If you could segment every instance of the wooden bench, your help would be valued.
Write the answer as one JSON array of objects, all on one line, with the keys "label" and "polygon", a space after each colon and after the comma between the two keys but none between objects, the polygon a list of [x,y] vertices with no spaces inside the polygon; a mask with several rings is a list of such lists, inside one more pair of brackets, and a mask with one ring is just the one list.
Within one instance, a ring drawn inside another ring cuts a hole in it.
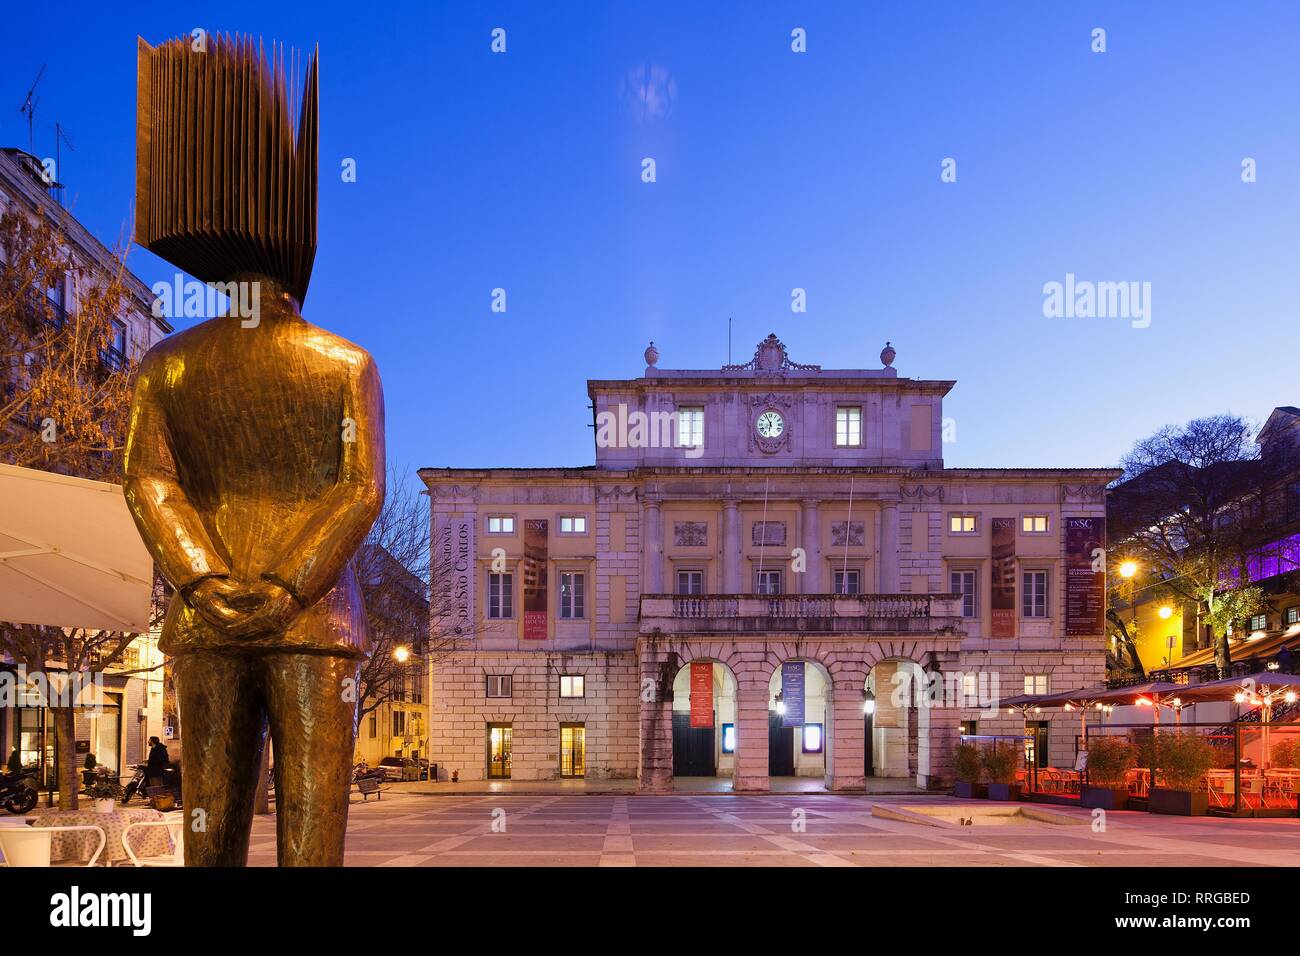
[{"label": "wooden bench", "polygon": [[377,778],[370,777],[358,780],[357,785],[358,789],[363,796],[363,801],[368,800],[368,796],[372,793],[377,794],[377,801],[382,799],[381,781]]}]

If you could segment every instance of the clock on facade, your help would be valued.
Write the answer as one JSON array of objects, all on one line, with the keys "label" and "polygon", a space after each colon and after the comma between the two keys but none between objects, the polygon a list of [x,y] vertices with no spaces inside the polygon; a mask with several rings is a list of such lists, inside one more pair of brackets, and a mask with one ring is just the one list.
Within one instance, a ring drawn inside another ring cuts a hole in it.
[{"label": "clock on facade", "polygon": [[774,410],[768,410],[759,415],[756,421],[756,430],[762,438],[775,439],[781,436],[785,427],[784,420],[780,413]]}]

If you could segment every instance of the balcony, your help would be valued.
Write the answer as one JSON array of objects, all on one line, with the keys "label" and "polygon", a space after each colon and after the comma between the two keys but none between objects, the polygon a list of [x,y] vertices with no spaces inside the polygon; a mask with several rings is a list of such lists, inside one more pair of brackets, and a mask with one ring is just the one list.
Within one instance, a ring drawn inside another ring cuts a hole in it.
[{"label": "balcony", "polygon": [[850,633],[909,634],[960,633],[962,627],[960,594],[866,594],[862,595],[810,594],[769,595],[760,594],[700,595],[647,594],[640,598],[640,633],[693,634],[764,634],[776,632],[814,634]]}]

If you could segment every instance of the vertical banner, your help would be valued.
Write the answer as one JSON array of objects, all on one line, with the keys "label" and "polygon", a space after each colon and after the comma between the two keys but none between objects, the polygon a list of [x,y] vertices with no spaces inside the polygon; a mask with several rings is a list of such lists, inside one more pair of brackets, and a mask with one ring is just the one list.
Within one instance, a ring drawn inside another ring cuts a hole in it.
[{"label": "vertical banner", "polygon": [[782,720],[782,727],[800,726],[804,723],[805,711],[805,676],[804,661],[788,661],[782,663],[781,691],[785,710]]},{"label": "vertical banner", "polygon": [[1091,636],[1104,634],[1105,584],[1104,563],[1093,556],[1098,551],[1098,559],[1105,546],[1105,517],[1067,517],[1065,539],[1066,613],[1065,636]]},{"label": "vertical banner", "polygon": [[1010,517],[991,518],[991,638],[1014,638],[1016,633],[1015,582],[1015,519]]},{"label": "vertical banner", "polygon": [[692,661],[690,667],[690,727],[695,728],[713,728],[713,666],[711,661]]},{"label": "vertical banner", "polygon": [[473,635],[475,628],[475,593],[474,576],[476,515],[456,516],[437,515],[435,519],[433,550],[433,565],[431,569],[433,600],[431,615],[435,637],[442,639],[454,639]]},{"label": "vertical banner", "polygon": [[548,587],[547,572],[549,540],[547,519],[525,519],[524,524],[524,640],[546,640],[548,633]]}]

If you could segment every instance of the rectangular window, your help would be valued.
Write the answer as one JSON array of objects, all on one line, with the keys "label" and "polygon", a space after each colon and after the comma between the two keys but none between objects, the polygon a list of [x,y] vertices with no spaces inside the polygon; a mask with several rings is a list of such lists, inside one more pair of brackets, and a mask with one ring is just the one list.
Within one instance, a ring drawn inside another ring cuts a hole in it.
[{"label": "rectangular window", "polygon": [[499,574],[491,572],[488,576],[488,617],[499,619],[513,618],[513,574],[508,572]]},{"label": "rectangular window", "polygon": [[580,619],[584,617],[585,593],[585,574],[580,572],[560,572],[560,618],[565,619]]},{"label": "rectangular window", "polygon": [[756,572],[756,594],[777,595],[782,594],[781,585],[782,574],[780,570],[765,570]]},{"label": "rectangular window", "polygon": [[1029,534],[1046,534],[1049,530],[1049,516],[1046,514],[1031,514],[1022,516],[1022,533]]},{"label": "rectangular window", "polygon": [[950,592],[962,595],[961,615],[965,618],[974,618],[978,615],[977,598],[977,572],[973,570],[958,570],[950,572]]},{"label": "rectangular window", "polygon": [[861,445],[861,408],[857,406],[839,406],[836,410],[836,425],[835,444],[839,447],[853,447]]},{"label": "rectangular window", "polygon": [[973,514],[949,514],[950,534],[976,534],[978,531],[978,523],[977,516]]},{"label": "rectangular window", "polygon": [[1046,618],[1048,614],[1048,571],[1024,571],[1022,578],[1022,604],[1023,618]]},{"label": "rectangular window", "polygon": [[703,591],[703,570],[678,570],[677,575],[676,593],[680,595],[701,595]]},{"label": "rectangular window", "polygon": [[734,723],[724,723],[722,726],[722,740],[721,749],[724,754],[729,754],[734,753],[736,744],[736,731]]},{"label": "rectangular window", "polygon": [[702,447],[704,442],[704,410],[702,406],[682,406],[677,408],[678,422],[678,447],[684,447],[695,448]]},{"label": "rectangular window", "polygon": [[486,675],[486,698],[512,698],[512,675]]},{"label": "rectangular window", "polygon": [[112,322],[112,335],[109,346],[103,356],[104,362],[110,369],[119,370],[125,367],[127,354],[127,326],[122,322],[115,319]]},{"label": "rectangular window", "polygon": [[1043,674],[1025,674],[1023,682],[1023,693],[1027,695],[1043,695],[1049,693],[1049,675]]},{"label": "rectangular window", "polygon": [[567,534],[585,535],[587,530],[586,515],[560,516],[560,533]]},{"label": "rectangular window", "polygon": [[507,515],[489,515],[487,518],[487,533],[492,534],[514,534],[515,530],[515,520],[513,516]]},{"label": "rectangular window", "polygon": [[833,571],[834,585],[834,593],[844,595],[855,595],[860,593],[860,572],[856,569],[845,569]]},{"label": "rectangular window", "polygon": [[392,711],[392,736],[401,736],[405,734],[406,722],[406,712],[398,710]]},{"label": "rectangular window", "polygon": [[1259,631],[1267,629],[1267,614],[1259,614],[1249,618],[1249,631]]},{"label": "rectangular window", "polygon": [[377,728],[378,718],[377,714],[372,712],[369,716],[368,723],[368,735],[371,740],[377,738]]},{"label": "rectangular window", "polygon": [[1285,625],[1289,627],[1294,625],[1300,622],[1300,606],[1295,606],[1286,609],[1285,614]]},{"label": "rectangular window", "polygon": [[585,696],[584,679],[584,675],[561,675],[559,679],[560,683],[559,688],[559,696],[562,698],[582,698]]},{"label": "rectangular window", "polygon": [[802,747],[802,753],[821,753],[823,749],[823,725],[819,723],[803,724]]}]

